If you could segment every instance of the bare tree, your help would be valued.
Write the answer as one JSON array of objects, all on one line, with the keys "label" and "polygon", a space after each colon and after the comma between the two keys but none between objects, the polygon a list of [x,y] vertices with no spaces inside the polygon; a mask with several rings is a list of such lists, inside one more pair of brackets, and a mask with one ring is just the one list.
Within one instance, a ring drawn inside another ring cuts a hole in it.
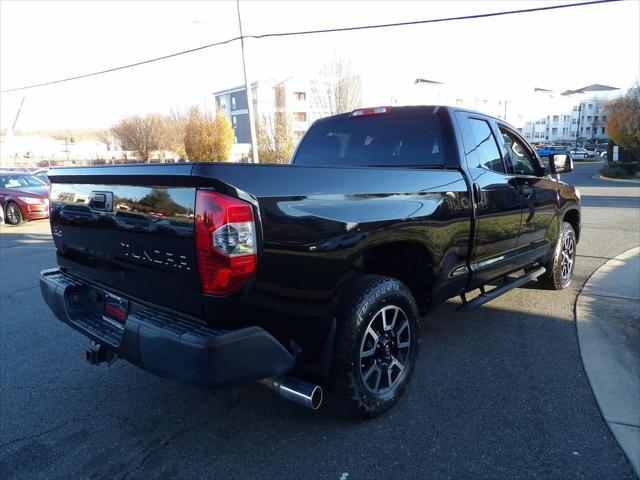
[{"label": "bare tree", "polygon": [[186,112],[177,108],[175,109],[171,109],[169,115],[163,117],[163,124],[162,147],[172,151],[180,157],[185,158],[187,157],[185,147],[186,127],[189,120],[190,113],[187,110]]},{"label": "bare tree", "polygon": [[290,116],[286,112],[286,94],[282,85],[275,86],[275,100],[276,110],[274,114],[269,116],[264,116],[256,123],[256,130],[259,158],[261,163],[288,163],[293,152],[295,141],[293,136]]},{"label": "bare tree", "polygon": [[103,130],[101,129],[96,132],[95,136],[98,141],[102,143],[106,146],[107,151],[110,151],[112,149],[113,139],[113,135],[111,131],[109,130]]},{"label": "bare tree", "polygon": [[160,149],[161,145],[163,129],[161,116],[157,114],[148,114],[146,117],[136,116],[127,117],[116,124],[111,130],[113,134],[119,141],[123,150],[134,152],[139,159],[147,163],[151,157],[152,152]]},{"label": "bare tree", "polygon": [[345,60],[336,53],[334,53],[333,58],[321,68],[317,78],[312,83],[312,93],[314,102],[324,114],[332,115],[351,111],[359,107],[361,103],[361,81],[360,76],[352,74],[350,62]]}]

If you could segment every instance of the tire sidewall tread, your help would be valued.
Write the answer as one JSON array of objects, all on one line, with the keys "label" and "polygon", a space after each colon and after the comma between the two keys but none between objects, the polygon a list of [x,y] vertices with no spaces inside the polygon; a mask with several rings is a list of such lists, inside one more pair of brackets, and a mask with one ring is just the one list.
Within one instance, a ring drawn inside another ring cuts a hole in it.
[{"label": "tire sidewall tread", "polygon": [[[544,265],[547,271],[544,275],[540,277],[540,283],[545,287],[554,290],[561,290],[569,287],[572,281],[573,273],[575,266],[575,250],[577,246],[576,236],[573,228],[571,224],[567,222],[563,222],[560,229],[559,236],[554,252],[553,257]],[[571,275],[568,281],[563,282],[561,272],[561,253],[564,240],[569,235],[573,236],[574,246],[574,261],[572,267]]]},{"label": "tire sidewall tread", "polygon": [[[330,387],[332,394],[334,410],[351,417],[355,416],[369,418],[380,415],[396,403],[403,394],[411,377],[419,351],[420,336],[418,308],[410,291],[401,281],[388,277],[373,275],[363,275],[345,289],[337,314],[337,332],[332,367]],[[386,304],[396,305],[403,309],[410,323],[412,341],[402,379],[392,392],[380,395],[376,395],[365,387],[359,372],[359,356],[362,337],[374,314]]]}]

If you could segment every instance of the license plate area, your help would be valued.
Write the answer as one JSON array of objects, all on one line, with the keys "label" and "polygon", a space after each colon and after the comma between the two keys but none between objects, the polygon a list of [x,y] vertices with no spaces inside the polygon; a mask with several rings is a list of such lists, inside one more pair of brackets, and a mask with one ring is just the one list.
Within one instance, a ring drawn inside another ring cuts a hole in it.
[{"label": "license plate area", "polygon": [[110,293],[105,293],[104,298],[104,302],[103,319],[110,322],[116,322],[122,325],[125,323],[129,312],[129,301]]}]

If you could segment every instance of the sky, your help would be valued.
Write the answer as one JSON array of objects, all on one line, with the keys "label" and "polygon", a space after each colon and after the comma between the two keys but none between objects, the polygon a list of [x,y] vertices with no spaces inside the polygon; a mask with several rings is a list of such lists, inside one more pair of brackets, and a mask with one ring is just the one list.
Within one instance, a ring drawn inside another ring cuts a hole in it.
[{"label": "sky", "polygon": [[[531,98],[534,86],[559,92],[597,83],[628,89],[640,76],[640,0],[628,1],[484,19],[362,31],[263,39],[246,40],[246,58],[250,79],[299,77],[312,78],[335,53],[352,63],[352,70],[364,78],[368,103],[410,90],[416,77],[429,78],[453,85],[464,95],[499,92],[516,98]],[[36,1],[0,0],[0,88],[5,89],[81,74],[163,55],[238,36],[236,1]],[[126,115],[161,112],[196,104],[212,107],[213,92],[243,83],[240,42],[234,43],[135,68],[51,86],[5,94],[0,97],[0,128],[10,128],[23,95],[25,101],[16,129],[29,130],[56,128],[107,128]],[[563,0],[545,1],[306,1],[240,1],[244,35],[406,21],[473,14],[560,4]],[[532,102],[532,110],[545,102],[551,108],[558,107],[551,98]]]}]

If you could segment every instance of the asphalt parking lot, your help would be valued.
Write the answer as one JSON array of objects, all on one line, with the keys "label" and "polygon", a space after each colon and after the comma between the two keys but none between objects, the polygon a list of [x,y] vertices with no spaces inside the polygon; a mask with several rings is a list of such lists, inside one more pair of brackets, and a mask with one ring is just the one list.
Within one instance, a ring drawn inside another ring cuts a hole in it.
[{"label": "asphalt parking lot", "polygon": [[121,361],[109,366],[92,367],[83,360],[88,340],[56,320],[40,298],[37,273],[56,264],[46,221],[0,229],[0,397],[2,417],[0,428],[0,476],[5,479],[104,478],[326,478],[330,479],[389,478],[574,478],[617,479],[634,478],[631,468],[601,416],[582,366],[574,318],[575,297],[591,273],[610,258],[640,244],[640,186],[592,179],[600,164],[579,164],[566,179],[580,187],[583,197],[583,228],[573,285],[562,293],[540,290],[533,282],[469,313],[456,312],[457,299],[443,304],[424,320],[421,355],[412,384],[403,400],[389,413],[372,421],[346,422],[321,412],[310,412],[280,399],[262,387],[251,386],[219,391],[203,391],[160,379]]}]

